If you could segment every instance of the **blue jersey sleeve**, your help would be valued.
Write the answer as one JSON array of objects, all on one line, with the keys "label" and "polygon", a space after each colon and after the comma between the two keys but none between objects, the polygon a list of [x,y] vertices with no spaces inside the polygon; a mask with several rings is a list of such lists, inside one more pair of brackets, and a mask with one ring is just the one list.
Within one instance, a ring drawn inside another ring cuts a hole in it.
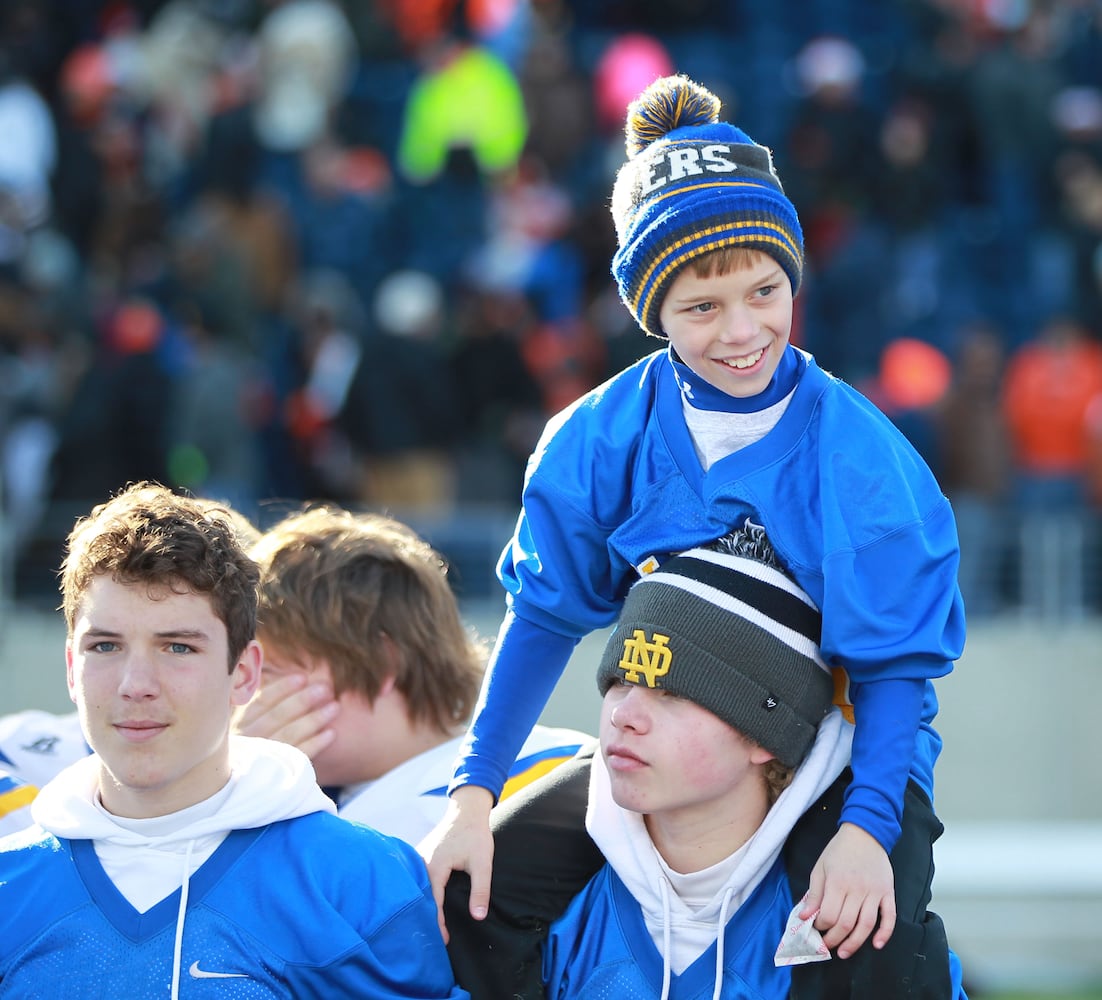
[{"label": "blue jersey sleeve", "polygon": [[472,723],[467,733],[449,791],[466,784],[473,784],[489,789],[495,797],[499,796],[511,765],[538,719],[578,640],[552,631],[509,612],[500,630]]},{"label": "blue jersey sleeve", "polygon": [[[356,844],[353,837],[334,838],[334,845],[362,855],[372,855],[358,878],[359,890],[379,913],[361,928],[362,943],[345,951],[322,969],[306,961],[288,962],[284,969],[288,997],[370,997],[375,1000],[471,1000],[468,992],[457,985],[437,923],[436,907],[424,862],[411,845],[351,823],[360,832],[363,843]],[[328,898],[303,899],[303,914],[326,914]],[[351,903],[334,891],[337,913],[355,912]],[[339,891],[348,892],[357,879],[348,877]],[[325,840],[318,840],[317,850],[324,850]],[[304,938],[307,932],[300,927],[298,934]]]},{"label": "blue jersey sleeve", "polygon": [[889,854],[900,835],[904,793],[915,748],[915,734],[920,725],[926,684],[922,679],[896,678],[854,685],[852,691],[855,715],[859,722],[854,730],[851,765],[854,776],[846,792],[840,821],[853,823],[871,834]]},{"label": "blue jersey sleeve", "polygon": [[473,783],[499,794],[508,769],[559,680],[579,639],[614,622],[636,571],[630,560],[611,543],[610,536],[630,515],[636,495],[630,461],[650,412],[652,366],[657,354],[606,383],[551,420],[531,458],[523,495],[523,508],[514,533],[499,562],[498,575],[507,594],[509,610],[495,644],[478,706],[450,787]]},{"label": "blue jersey sleeve", "polygon": [[871,543],[829,551],[824,561],[823,625],[823,655],[832,662],[841,663],[856,682],[885,677],[935,678],[948,674],[963,651],[965,632],[964,610],[956,578],[959,553],[954,519],[948,501],[940,497],[928,512]]}]

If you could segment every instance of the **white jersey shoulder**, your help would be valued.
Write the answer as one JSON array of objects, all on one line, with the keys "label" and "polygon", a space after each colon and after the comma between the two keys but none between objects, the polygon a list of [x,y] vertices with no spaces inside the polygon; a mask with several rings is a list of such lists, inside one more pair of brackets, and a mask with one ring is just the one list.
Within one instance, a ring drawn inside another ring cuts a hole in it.
[{"label": "white jersey shoulder", "polygon": [[[444,816],[448,802],[447,791],[463,741],[461,735],[402,763],[375,781],[345,789],[339,803],[339,812],[342,817],[365,824],[415,845],[429,833]],[[591,739],[587,734],[571,729],[537,726],[529,736],[509,773],[501,798],[506,797],[574,755],[578,748]]]},{"label": "white jersey shoulder", "polygon": [[28,784],[41,787],[66,767],[90,753],[76,712],[61,715],[32,709],[0,717],[0,766],[11,775]]}]

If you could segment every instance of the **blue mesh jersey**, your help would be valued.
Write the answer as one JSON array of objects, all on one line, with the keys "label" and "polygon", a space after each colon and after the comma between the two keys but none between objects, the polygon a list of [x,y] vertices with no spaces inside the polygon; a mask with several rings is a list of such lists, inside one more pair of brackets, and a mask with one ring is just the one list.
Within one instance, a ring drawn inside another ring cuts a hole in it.
[{"label": "blue mesh jersey", "polygon": [[789,404],[775,427],[761,439],[702,470],[682,410],[682,399],[668,351],[655,352],[586,395],[550,421],[528,465],[521,517],[497,568],[512,612],[494,651],[490,673],[453,784],[476,783],[497,792],[524,735],[538,717],[578,638],[614,622],[631,583],[671,554],[711,541],[750,519],[763,526],[783,564],[823,611],[823,658],[843,671],[838,686],[862,717],[854,740],[853,779],[842,818],[866,828],[889,850],[896,840],[908,773],[931,796],[940,739],[931,724],[938,707],[930,679],[945,675],[964,649],[964,613],[956,578],[959,550],[953,513],[931,471],[899,430],[863,395],[819,368],[811,356],[790,346],[788,359],[797,380]]},{"label": "blue mesh jersey", "polygon": [[[233,831],[189,880],[181,946],[179,997],[241,999],[362,997],[383,1000],[469,997],[454,984],[423,862],[410,845],[326,813],[316,813],[254,829]],[[98,862],[91,840],[60,840],[39,830],[28,830],[0,840],[0,998],[131,997],[144,1000],[171,995],[180,890],[139,914],[117,890]]]},{"label": "blue mesh jersey", "polygon": [[[662,996],[663,958],[647,930],[639,905],[609,865],[604,866],[552,927],[544,951],[543,976],[549,1000],[658,1000]],[[787,917],[793,905],[782,860],[778,859],[760,884],[725,923],[721,1000],[781,1000],[788,995],[791,979],[790,968],[774,965],[774,953],[784,934]],[[715,942],[679,975],[671,975],[669,1000],[713,1000],[718,950]]]},{"label": "blue mesh jersey", "polygon": [[[658,1000],[662,997],[663,958],[650,935],[638,903],[609,864],[604,866],[552,926],[543,950],[543,979],[547,989],[547,1000]],[[790,994],[791,968],[775,966],[774,956],[793,904],[782,858],[778,858],[760,884],[728,919],[723,930],[722,985],[719,1000],[782,1000]],[[668,1000],[713,1000],[717,973],[718,948],[715,942],[679,975],[671,975]],[[950,950],[950,1000],[967,1000],[959,957]],[[676,925],[669,930],[676,936]]]}]

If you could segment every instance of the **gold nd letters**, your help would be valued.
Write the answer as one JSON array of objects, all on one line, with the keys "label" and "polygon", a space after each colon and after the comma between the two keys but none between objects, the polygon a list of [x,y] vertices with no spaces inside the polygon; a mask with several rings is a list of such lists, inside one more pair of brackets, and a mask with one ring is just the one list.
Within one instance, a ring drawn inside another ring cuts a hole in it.
[{"label": "gold nd letters", "polygon": [[640,672],[644,676],[647,686],[655,689],[657,679],[666,675],[669,671],[672,659],[672,652],[668,647],[669,636],[655,633],[649,643],[643,629],[635,629],[632,636],[624,640],[623,654],[618,665],[625,673],[624,681],[636,684],[640,683]]}]

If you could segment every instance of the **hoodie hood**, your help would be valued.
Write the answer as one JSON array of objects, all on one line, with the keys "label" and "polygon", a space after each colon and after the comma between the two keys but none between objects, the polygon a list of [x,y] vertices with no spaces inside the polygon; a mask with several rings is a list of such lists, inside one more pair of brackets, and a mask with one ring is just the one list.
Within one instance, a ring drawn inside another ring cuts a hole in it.
[{"label": "hoodie hood", "polygon": [[[680,974],[717,940],[719,944],[717,959],[717,995],[721,987],[723,930],[731,914],[746,900],[770,870],[798,818],[828,788],[849,762],[853,730],[835,707],[821,722],[812,748],[789,785],[773,805],[755,834],[732,856],[704,872],[681,877],[669,871],[649,837],[642,815],[619,807],[613,799],[607,770],[601,753],[593,758],[586,823],[587,830],[599,849],[640,906],[646,925],[666,967],[664,997],[670,972]],[[687,888],[696,896],[691,902],[681,895]]]},{"label": "hoodie hood", "polygon": [[229,737],[231,776],[225,787],[209,800],[168,816],[136,821],[112,816],[99,805],[98,791],[100,760],[93,754],[67,767],[42,788],[32,805],[33,820],[58,838],[91,840],[129,848],[170,845],[215,836],[220,839],[232,830],[253,828],[319,811],[335,812],[335,807],[318,786],[310,759],[296,748],[276,741],[242,736]]}]

